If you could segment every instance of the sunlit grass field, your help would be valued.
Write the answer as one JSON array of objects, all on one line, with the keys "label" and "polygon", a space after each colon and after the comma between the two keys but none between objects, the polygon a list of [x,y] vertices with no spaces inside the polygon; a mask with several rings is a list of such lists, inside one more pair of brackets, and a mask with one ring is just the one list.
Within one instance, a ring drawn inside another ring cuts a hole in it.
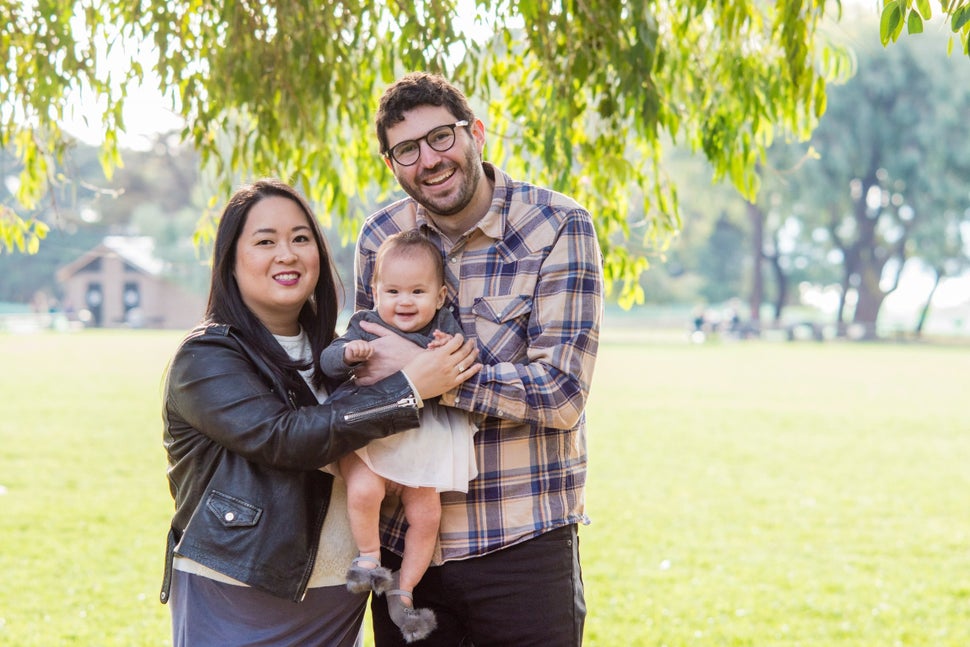
[{"label": "sunlit grass field", "polygon": [[[594,523],[580,530],[588,608],[586,644],[600,647],[659,646],[965,647],[970,637],[970,347],[894,344],[748,342],[689,344],[677,334],[667,338],[607,328],[588,412],[591,459],[587,507]],[[158,602],[165,534],[172,506],[165,481],[159,410],[162,371],[181,334],[169,332],[89,332],[0,336],[0,645],[15,647],[130,647],[170,645],[167,609]]]}]

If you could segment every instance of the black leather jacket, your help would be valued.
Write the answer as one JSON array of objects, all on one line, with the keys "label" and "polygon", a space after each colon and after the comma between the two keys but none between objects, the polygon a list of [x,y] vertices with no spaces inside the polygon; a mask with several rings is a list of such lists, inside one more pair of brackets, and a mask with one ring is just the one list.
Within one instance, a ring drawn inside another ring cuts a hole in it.
[{"label": "black leather jacket", "polygon": [[419,425],[415,396],[405,376],[399,372],[372,386],[358,388],[357,396],[321,406],[302,379],[293,381],[303,389],[288,389],[275,380],[265,361],[251,350],[228,325],[210,325],[196,329],[182,342],[171,363],[165,387],[164,420],[164,445],[168,453],[168,477],[176,508],[169,534],[164,581],[160,597],[163,604],[168,601],[174,552],[276,596],[298,601],[303,598],[316,555],[321,530],[328,506],[333,477],[317,469],[374,440]]}]

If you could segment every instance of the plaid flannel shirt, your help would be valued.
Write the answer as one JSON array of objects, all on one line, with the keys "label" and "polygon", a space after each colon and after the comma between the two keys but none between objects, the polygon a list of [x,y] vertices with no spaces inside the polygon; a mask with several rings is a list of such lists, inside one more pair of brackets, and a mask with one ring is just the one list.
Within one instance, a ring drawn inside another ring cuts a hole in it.
[{"label": "plaid flannel shirt", "polygon": [[[377,248],[388,235],[418,227],[440,247],[446,263],[447,304],[460,322],[467,338],[476,338],[483,370],[457,389],[442,395],[441,403],[474,413],[480,429],[474,440],[480,475],[469,484],[469,493],[443,492],[440,543],[435,562],[483,555],[570,523],[588,523],[584,503],[587,460],[585,406],[593,373],[603,307],[602,257],[590,214],[572,200],[555,192],[511,179],[502,171],[486,162],[485,173],[495,181],[492,203],[484,219],[452,245],[436,228],[421,206],[407,197],[368,217],[358,239],[355,277],[357,309],[373,308],[370,282]],[[388,500],[382,510],[383,543],[401,554],[406,523],[396,499]]]}]

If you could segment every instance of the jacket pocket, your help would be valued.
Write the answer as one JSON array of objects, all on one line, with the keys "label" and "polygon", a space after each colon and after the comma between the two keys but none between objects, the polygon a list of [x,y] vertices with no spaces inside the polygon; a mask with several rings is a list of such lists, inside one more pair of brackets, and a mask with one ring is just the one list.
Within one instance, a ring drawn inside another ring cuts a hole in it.
[{"label": "jacket pocket", "polygon": [[225,527],[251,527],[256,525],[262,513],[262,509],[235,497],[223,493],[214,489],[209,495],[206,501],[206,509]]}]

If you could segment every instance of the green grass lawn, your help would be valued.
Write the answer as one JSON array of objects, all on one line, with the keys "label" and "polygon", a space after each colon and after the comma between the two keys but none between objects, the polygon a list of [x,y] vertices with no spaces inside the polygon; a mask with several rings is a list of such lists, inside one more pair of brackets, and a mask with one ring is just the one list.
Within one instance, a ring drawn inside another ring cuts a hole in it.
[{"label": "green grass lawn", "polygon": [[[817,647],[963,646],[970,644],[970,371],[970,348],[894,344],[734,343],[695,345],[636,334],[606,334],[588,412],[591,458],[587,504],[593,523],[580,531],[589,611],[585,644],[604,647],[647,646],[798,645]],[[170,644],[167,609],[158,602],[165,534],[172,506],[165,481],[159,410],[162,371],[181,334],[166,332],[87,332],[72,334],[0,335],[0,645],[48,647],[63,645],[135,647]]]}]

